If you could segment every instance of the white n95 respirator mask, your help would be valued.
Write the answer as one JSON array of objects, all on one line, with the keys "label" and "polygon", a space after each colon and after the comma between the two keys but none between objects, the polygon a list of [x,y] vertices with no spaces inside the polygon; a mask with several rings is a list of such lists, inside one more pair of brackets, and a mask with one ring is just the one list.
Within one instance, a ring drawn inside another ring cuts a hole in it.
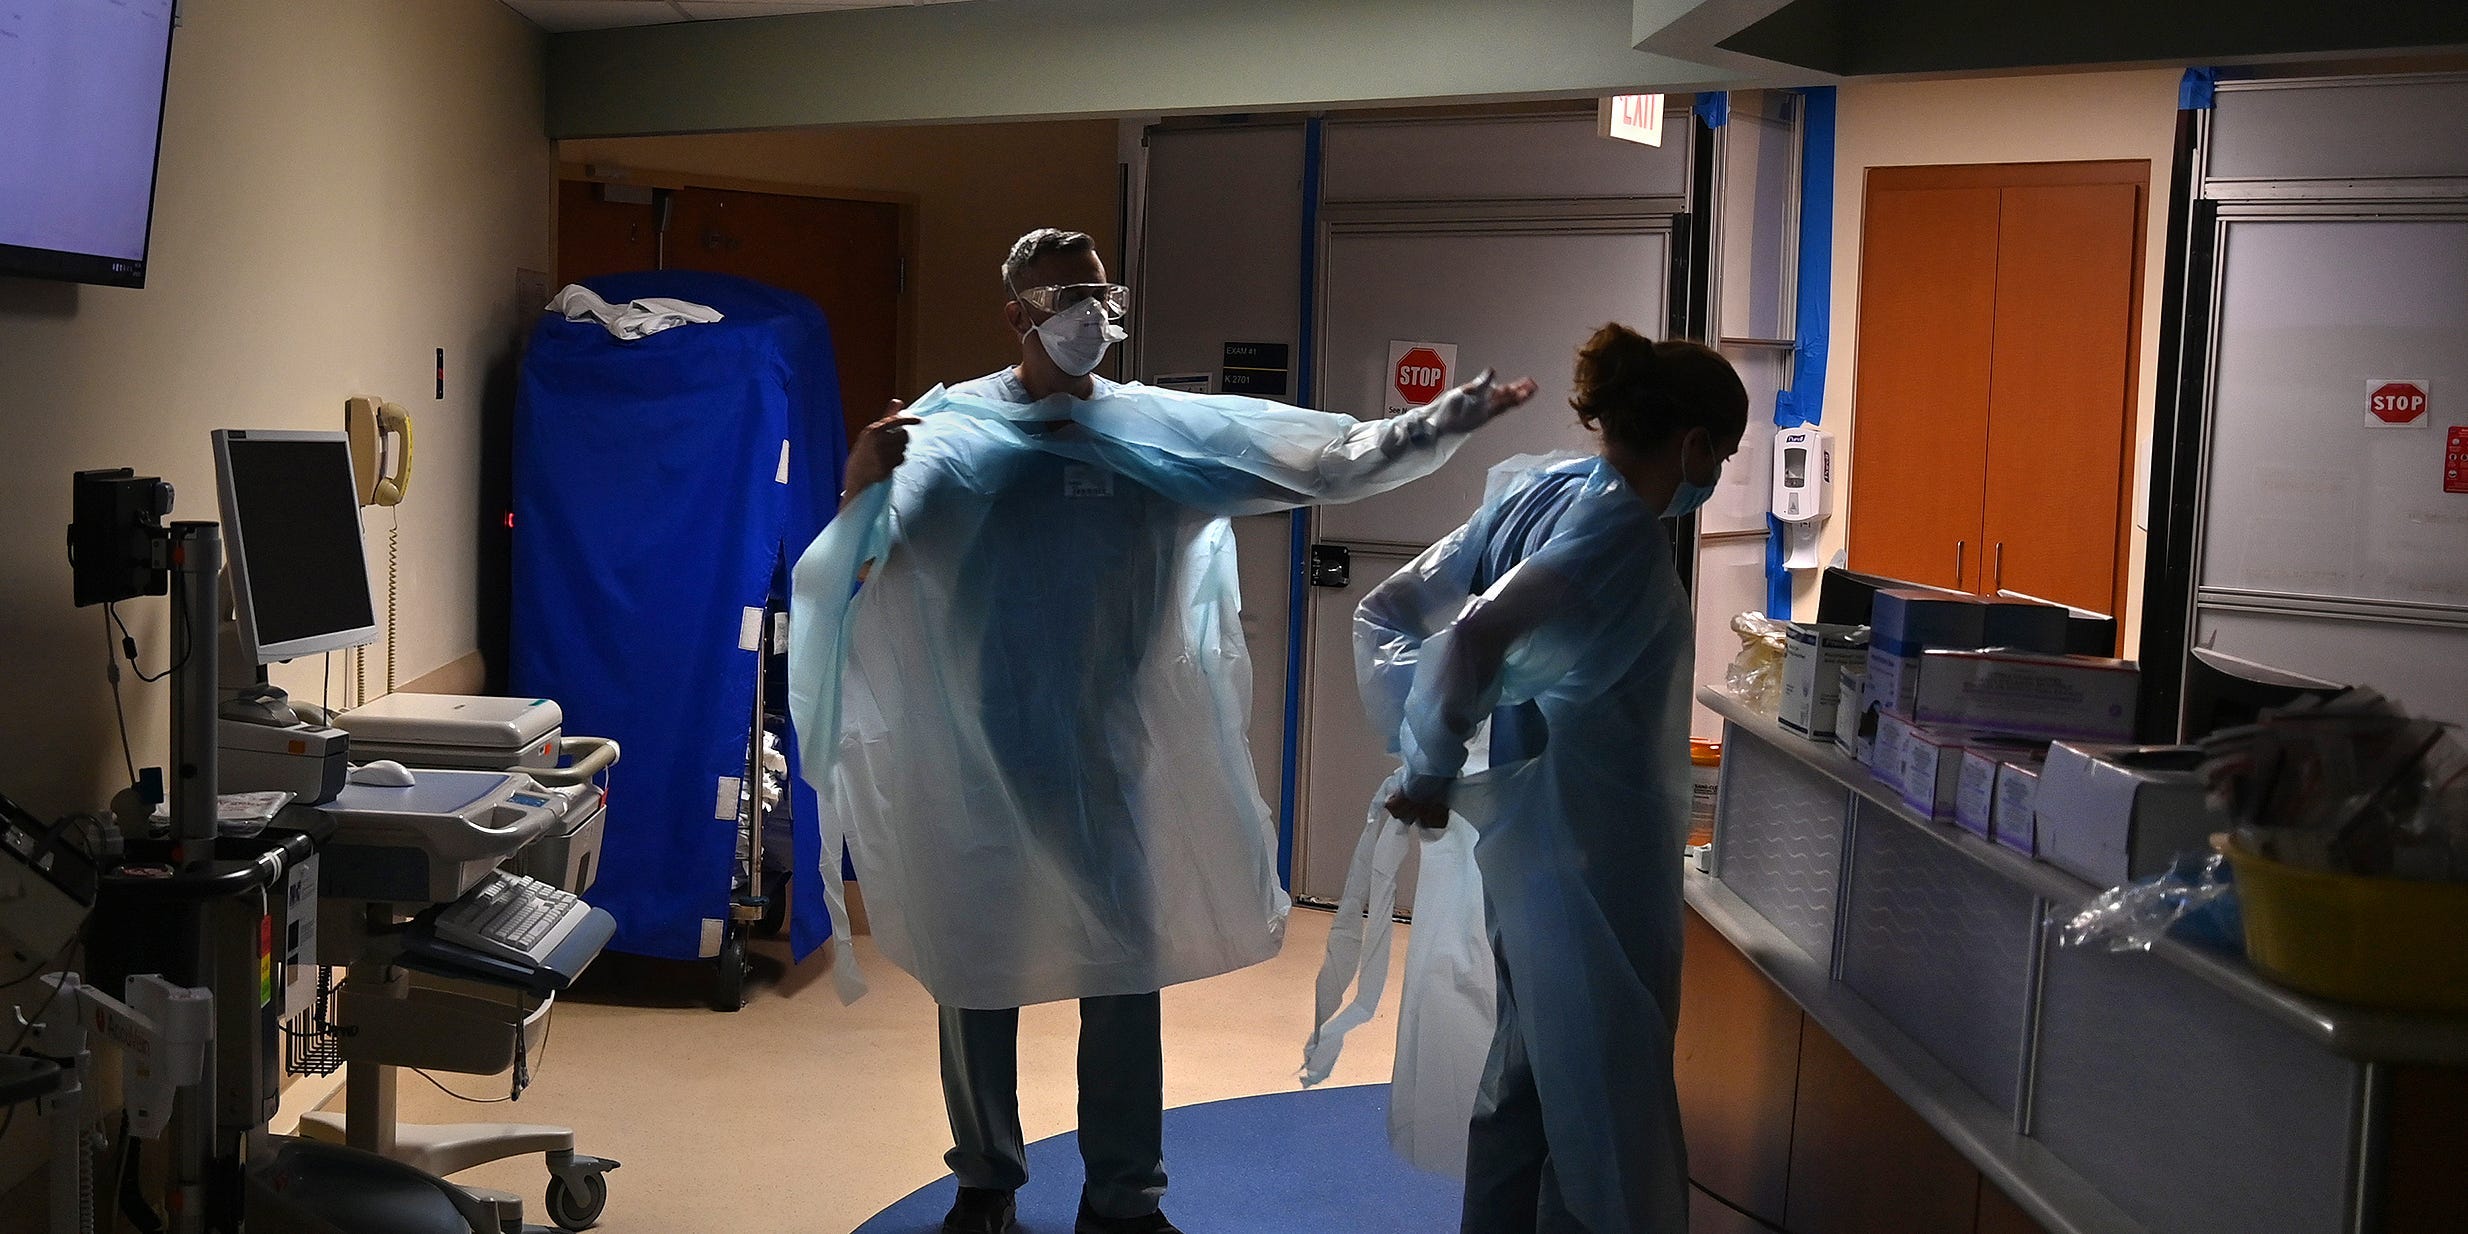
[{"label": "white n95 respirator mask", "polygon": [[1034,328],[1045,350],[1059,369],[1072,376],[1085,376],[1096,368],[1111,345],[1128,337],[1127,332],[1108,318],[1103,305],[1092,296],[1052,315]]}]

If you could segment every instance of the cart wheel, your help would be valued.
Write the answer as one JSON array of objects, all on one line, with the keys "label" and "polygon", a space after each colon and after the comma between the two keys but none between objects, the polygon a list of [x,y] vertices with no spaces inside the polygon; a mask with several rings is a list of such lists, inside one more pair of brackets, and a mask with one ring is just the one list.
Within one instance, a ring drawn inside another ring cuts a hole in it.
[{"label": "cart wheel", "polygon": [[555,1224],[568,1231],[581,1231],[591,1228],[599,1220],[608,1199],[608,1185],[603,1173],[582,1174],[579,1188],[570,1185],[562,1178],[551,1176],[545,1196],[547,1214]]},{"label": "cart wheel", "polygon": [[724,943],[717,958],[712,1001],[714,1009],[723,1012],[736,1012],[744,1006],[746,971],[746,957],[742,939],[732,934]]},{"label": "cart wheel", "polygon": [[762,892],[766,901],[761,915],[756,925],[756,932],[763,937],[778,937],[786,924],[790,875],[783,871],[765,871],[762,880]]}]

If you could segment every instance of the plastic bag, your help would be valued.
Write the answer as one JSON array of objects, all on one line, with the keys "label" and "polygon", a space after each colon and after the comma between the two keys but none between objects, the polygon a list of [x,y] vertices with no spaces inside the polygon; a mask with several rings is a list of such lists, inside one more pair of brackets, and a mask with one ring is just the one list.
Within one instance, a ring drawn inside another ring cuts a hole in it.
[{"label": "plastic bag", "polygon": [[1734,617],[1730,627],[1742,640],[1742,649],[1727,670],[1726,683],[1730,692],[1759,713],[1771,715],[1777,711],[1786,652],[1785,623],[1770,619],[1760,612],[1745,612]]},{"label": "plastic bag", "polygon": [[[1393,939],[1397,873],[1412,844],[1412,825],[1389,816],[1383,804],[1404,781],[1401,769],[1377,789],[1340,898],[1315,990],[1315,1028],[1308,1041],[1300,1081],[1307,1088],[1325,1081],[1338,1060],[1345,1036],[1374,1016],[1385,987]],[[1349,987],[1356,991],[1350,1003],[1344,998]]]},{"label": "plastic bag", "polygon": [[[2110,952],[2147,951],[2162,937],[2200,912],[2210,919],[2234,910],[2234,885],[2226,859],[2217,853],[2181,859],[2167,871],[2105,891],[2068,915],[2058,910],[2059,944],[2077,947],[2097,947]],[[2206,922],[2200,940],[2234,947],[2242,934],[2237,922],[2214,920]]]},{"label": "plastic bag", "polygon": [[1423,833],[1412,931],[1400,1004],[1400,1022],[1389,1115],[1390,1142],[1399,1155],[1420,1169],[1453,1177],[1464,1174],[1470,1121],[1490,1048],[1497,1008],[1497,964],[1489,941],[1481,875],[1475,859],[1476,830],[1461,817],[1452,817],[1444,831]]}]

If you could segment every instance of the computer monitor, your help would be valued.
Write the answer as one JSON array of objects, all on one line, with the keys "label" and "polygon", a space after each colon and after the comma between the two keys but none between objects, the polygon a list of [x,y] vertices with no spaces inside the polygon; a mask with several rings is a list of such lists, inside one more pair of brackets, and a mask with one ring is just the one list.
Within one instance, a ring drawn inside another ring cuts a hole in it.
[{"label": "computer monitor", "polygon": [[368,644],[378,636],[348,438],[344,432],[215,430],[212,437],[219,487],[225,550],[241,647],[262,664]]},{"label": "computer monitor", "polygon": [[1874,595],[1881,590],[1908,589],[1945,591],[1928,585],[1878,575],[1856,572],[1840,566],[1828,566],[1821,577],[1817,621],[1824,624],[1866,625],[1871,623]]},{"label": "computer monitor", "polygon": [[2219,730],[2256,723],[2263,711],[2285,707],[2307,697],[2327,697],[2342,692],[2346,686],[2282,670],[2207,648],[2190,648],[2184,697],[2183,740],[2193,743]]},{"label": "computer monitor", "polygon": [[1996,594],[2001,598],[2066,608],[2069,614],[2066,650],[2068,654],[2107,657],[2117,654],[2119,648],[2117,622],[2113,616],[2077,607],[2010,589],[2000,589]]}]

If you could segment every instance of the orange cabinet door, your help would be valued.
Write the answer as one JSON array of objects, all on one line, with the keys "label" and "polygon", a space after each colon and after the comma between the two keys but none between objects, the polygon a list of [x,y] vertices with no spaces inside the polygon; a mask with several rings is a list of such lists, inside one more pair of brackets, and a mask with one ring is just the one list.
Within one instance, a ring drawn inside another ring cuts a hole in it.
[{"label": "orange cabinet door", "polygon": [[2025,1210],[1996,1186],[1982,1177],[1974,1234],[2047,1234],[2046,1230]]},{"label": "orange cabinet door", "polygon": [[1795,1234],[1974,1234],[1982,1177],[1967,1159],[1811,1019],[1803,1031],[1785,1227]]},{"label": "orange cabinet door", "polygon": [[2006,187],[2002,194],[1996,279],[1993,372],[1989,403],[1984,519],[1985,561],[1972,589],[1990,595],[2001,587],[2102,612],[2117,612],[2117,567],[2134,389],[2137,263],[2142,207],[2139,185],[2107,183]]},{"label": "orange cabinet door", "polygon": [[1983,577],[1981,535],[1998,274],[1999,188],[1992,186],[1894,188],[1888,168],[1871,173],[1863,225],[1848,551],[1852,569],[1943,587],[1972,590]]},{"label": "orange cabinet door", "polygon": [[1714,1220],[1728,1214],[1724,1201],[1745,1210],[1770,1226],[1784,1223],[1803,1015],[1798,1005],[1769,981],[1724,937],[1691,909],[1684,913],[1684,953],[1680,1020],[1675,1042],[1675,1076],[1692,1181],[1721,1200],[1692,1202],[1692,1234],[1699,1232],[1698,1213]]}]

